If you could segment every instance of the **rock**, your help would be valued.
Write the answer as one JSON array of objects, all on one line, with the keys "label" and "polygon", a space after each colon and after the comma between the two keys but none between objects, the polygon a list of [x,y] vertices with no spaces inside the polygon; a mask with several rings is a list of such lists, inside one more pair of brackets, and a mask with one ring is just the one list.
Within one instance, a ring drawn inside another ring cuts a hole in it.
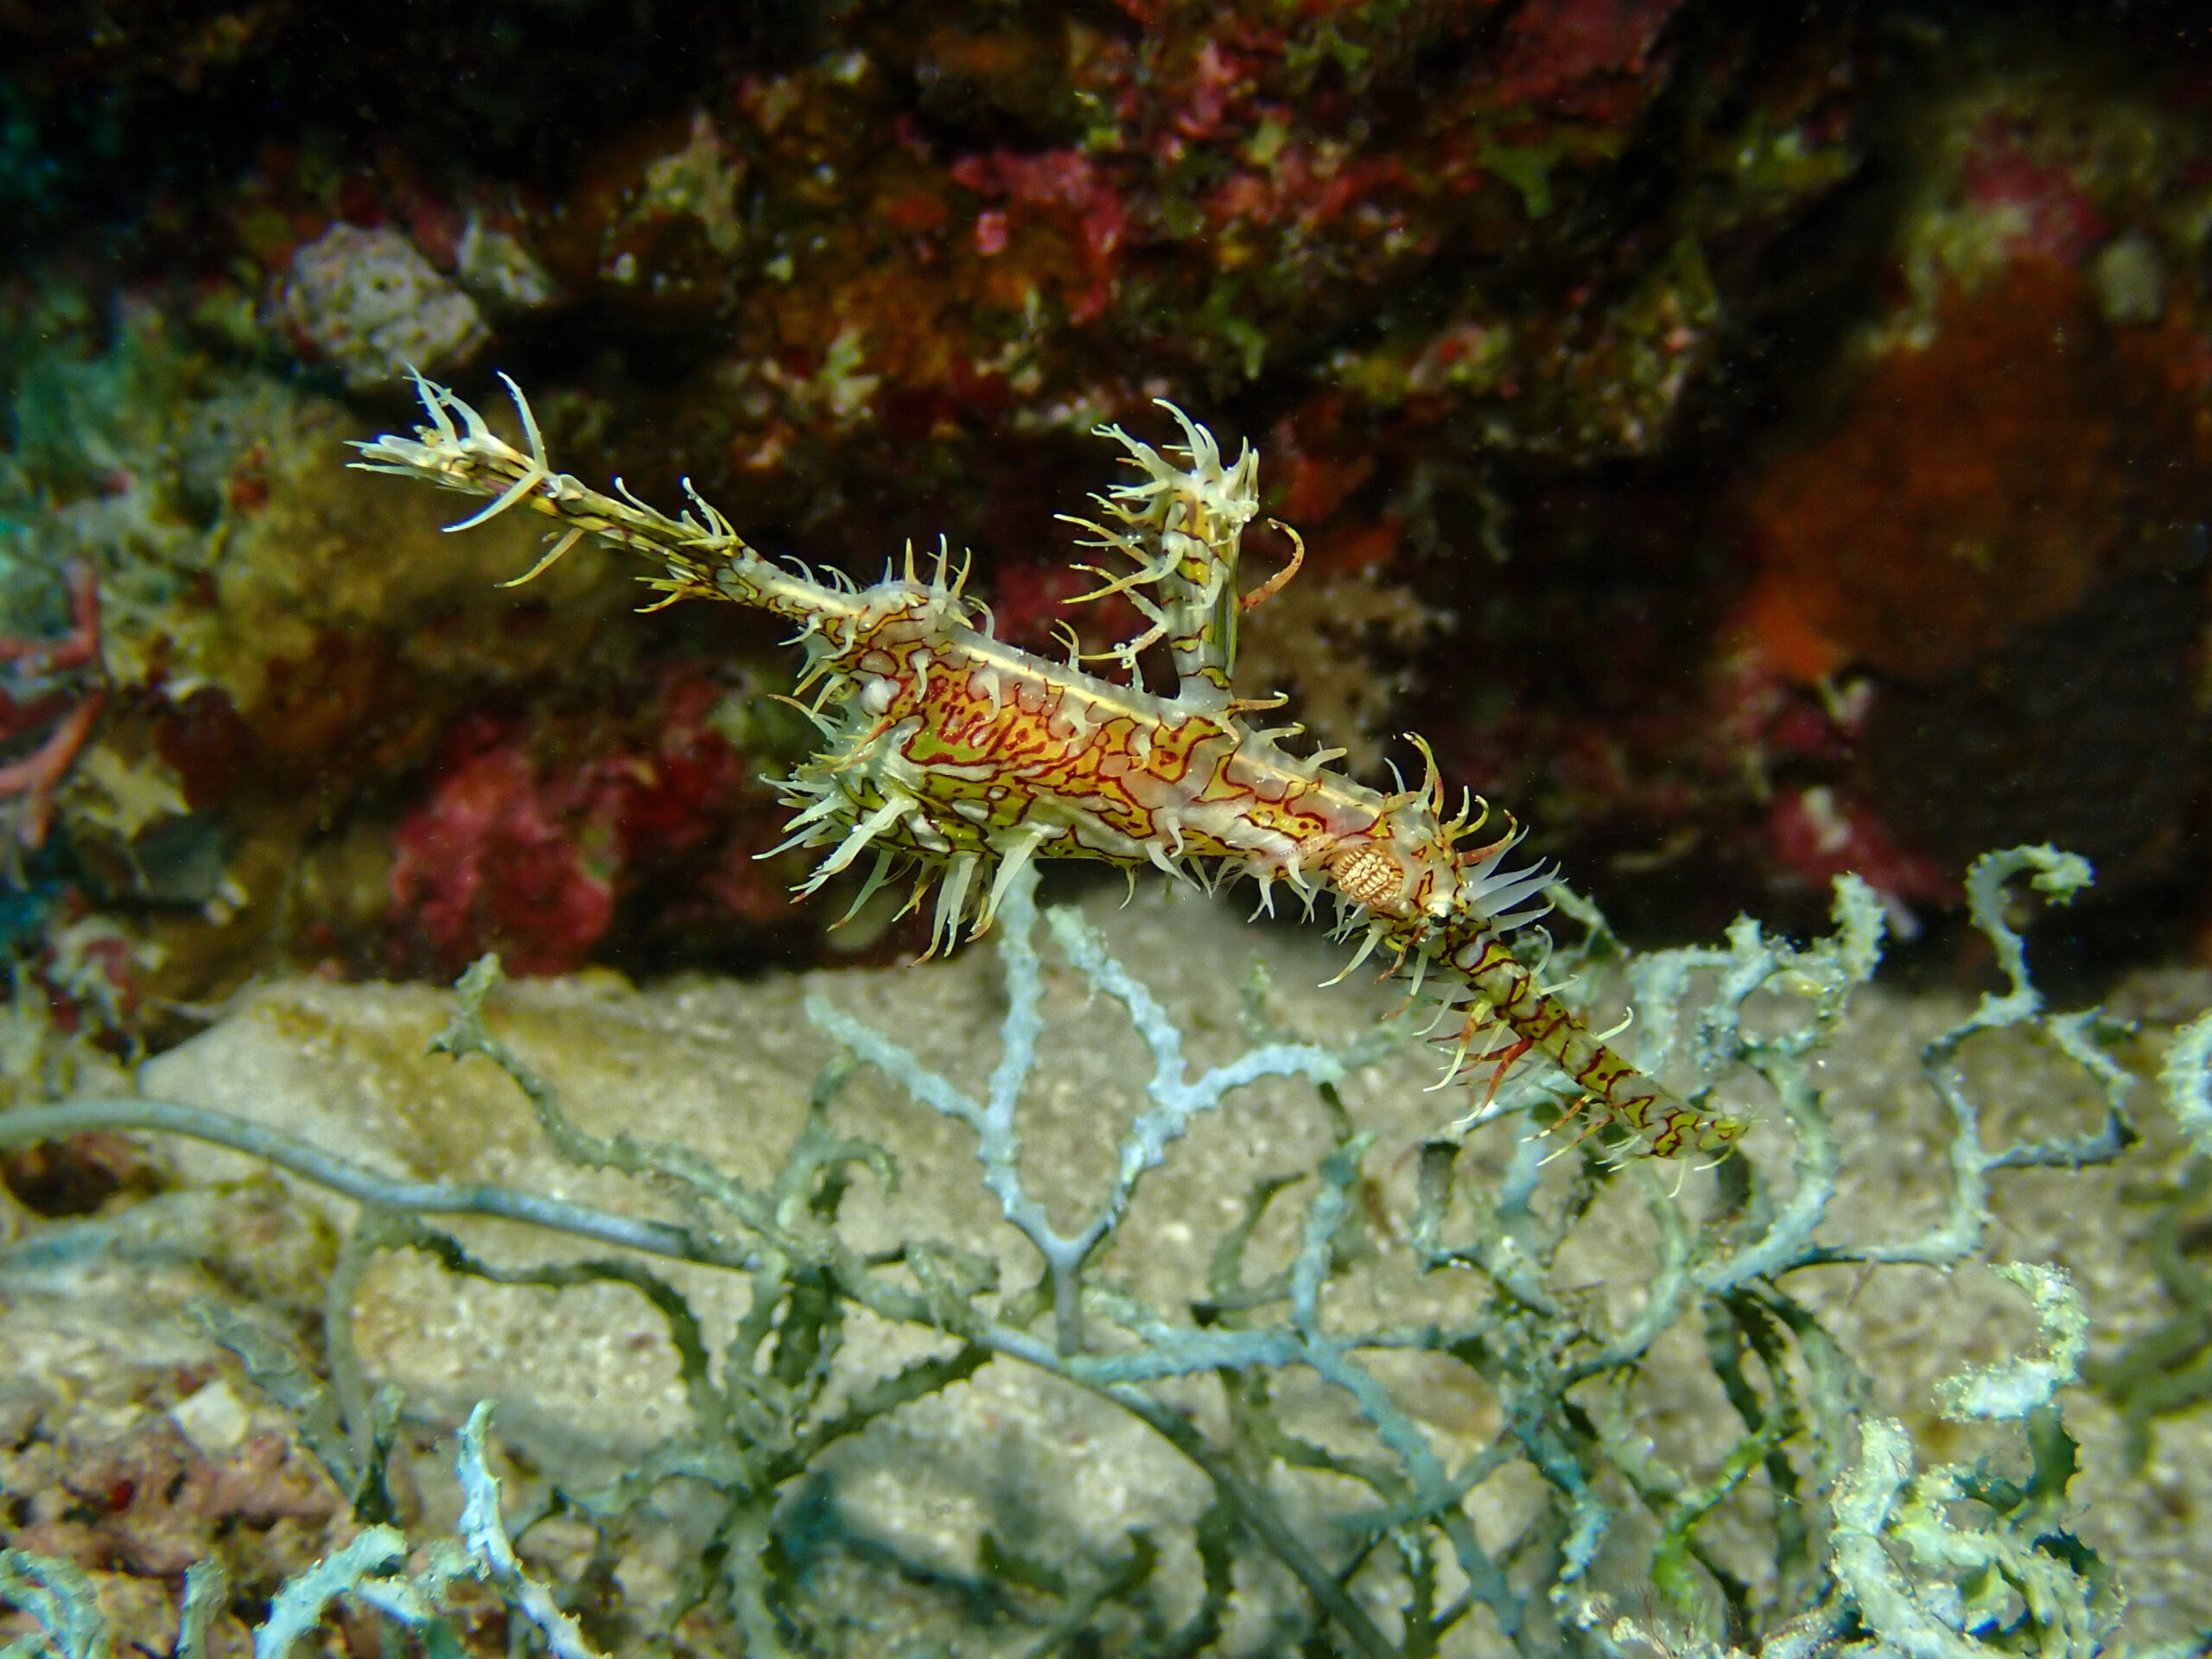
[{"label": "rock", "polygon": [[276,303],[278,319],[341,373],[350,391],[368,391],[401,384],[410,368],[443,373],[467,365],[487,341],[491,334],[474,299],[438,272],[403,232],[390,227],[365,228],[340,222],[296,251]]}]

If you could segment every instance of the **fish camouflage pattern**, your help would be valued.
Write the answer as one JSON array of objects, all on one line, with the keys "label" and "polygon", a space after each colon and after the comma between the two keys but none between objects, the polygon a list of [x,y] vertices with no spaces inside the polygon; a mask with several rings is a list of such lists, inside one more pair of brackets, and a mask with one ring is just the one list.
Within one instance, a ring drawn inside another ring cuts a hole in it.
[{"label": "fish camouflage pattern", "polygon": [[[1120,561],[1082,601],[1123,594],[1147,626],[1102,656],[1121,677],[1090,671],[1069,628],[1065,661],[1055,662],[1003,642],[945,550],[863,588],[838,570],[770,562],[684,482],[690,506],[671,519],[616,484],[610,496],[551,469],[530,405],[510,378],[526,448],[509,444],[451,390],[416,377],[429,424],[360,444],[363,468],[413,477],[492,500],[454,531],[518,508],[553,519],[550,551],[511,586],[531,580],[588,535],[652,560],[661,606],[698,596],[768,610],[794,623],[807,660],[800,685],[823,747],[781,785],[794,814],[786,846],[826,849],[802,893],[869,861],[854,911],[887,883],[911,882],[910,906],[933,898],[931,950],[988,928],[1007,885],[1033,859],[1078,857],[1205,883],[1249,876],[1268,909],[1280,887],[1306,906],[1332,893],[1344,934],[1362,936],[1351,967],[1380,950],[1414,996],[1433,999],[1452,1056],[1440,1086],[1487,1070],[1492,1093],[1509,1066],[1532,1050],[1548,1057],[1580,1091],[1570,1111],[1624,1147],[1661,1156],[1724,1148],[1745,1125],[1672,1095],[1619,1056],[1540,982],[1509,938],[1547,912],[1554,871],[1507,861],[1522,830],[1478,839],[1488,810],[1465,796],[1452,817],[1432,755],[1421,786],[1384,794],[1330,769],[1338,751],[1299,756],[1249,719],[1283,700],[1238,700],[1230,689],[1240,618],[1294,575],[1300,557],[1250,593],[1236,586],[1241,534],[1257,512],[1257,455],[1249,444],[1228,464],[1211,433],[1168,404],[1185,442],[1164,452],[1107,426],[1137,474],[1095,498],[1096,517],[1073,518],[1091,550]],[[1146,690],[1137,658],[1163,642],[1174,664],[1173,695]]]}]

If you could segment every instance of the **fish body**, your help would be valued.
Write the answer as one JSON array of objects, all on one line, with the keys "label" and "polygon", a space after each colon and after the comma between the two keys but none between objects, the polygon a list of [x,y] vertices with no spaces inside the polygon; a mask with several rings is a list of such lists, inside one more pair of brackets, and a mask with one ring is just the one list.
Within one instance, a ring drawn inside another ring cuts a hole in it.
[{"label": "fish body", "polygon": [[[1513,950],[1510,935],[1545,912],[1553,871],[1505,862],[1522,834],[1516,824],[1484,843],[1471,798],[1452,817],[1433,759],[1421,788],[1383,793],[1330,768],[1331,754],[1295,755],[1248,717],[1280,701],[1242,702],[1230,690],[1238,619],[1294,575],[1298,562],[1249,594],[1236,589],[1241,534],[1257,512],[1257,457],[1248,445],[1227,463],[1211,435],[1173,409],[1185,442],[1166,454],[1107,427],[1140,475],[1093,499],[1098,516],[1074,519],[1091,548],[1125,561],[1084,599],[1124,594],[1148,626],[1105,654],[1122,677],[1092,672],[1072,645],[1058,662],[1001,640],[945,552],[863,588],[832,569],[819,573],[766,560],[697,494],[672,518],[616,486],[609,496],[550,468],[530,407],[511,380],[526,448],[511,446],[450,390],[418,379],[429,425],[360,444],[361,465],[492,499],[455,531],[514,509],[550,518],[554,547],[517,582],[530,581],[587,535],[652,560],[662,604],[702,596],[767,610],[794,623],[822,749],[783,782],[791,846],[823,849],[803,893],[868,861],[856,907],[887,882],[911,881],[912,905],[933,896],[932,950],[988,927],[1009,882],[1035,858],[1079,858],[1205,882],[1249,877],[1270,907],[1278,887],[1305,906],[1333,894],[1343,931],[1440,1007],[1440,1025],[1458,1016],[1446,1082],[1487,1066],[1492,1088],[1521,1054],[1541,1052],[1575,1084],[1588,1122],[1656,1156],[1725,1148],[1744,1126],[1673,1096],[1605,1046]],[[1166,646],[1178,679],[1172,696],[1144,688],[1137,657],[1156,643]]]}]

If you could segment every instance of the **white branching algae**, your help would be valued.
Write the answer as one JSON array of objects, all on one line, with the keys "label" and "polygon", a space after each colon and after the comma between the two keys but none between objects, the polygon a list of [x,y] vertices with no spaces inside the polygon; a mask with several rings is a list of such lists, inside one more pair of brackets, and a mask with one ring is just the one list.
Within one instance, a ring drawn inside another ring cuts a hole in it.
[{"label": "white branching algae", "polygon": [[[2038,847],[1979,860],[1967,887],[2009,984],[1927,1047],[1923,1069],[1952,1125],[1948,1204],[1917,1236],[1834,1236],[1838,1128],[1817,1084],[1817,1059],[1880,956],[1881,906],[1855,877],[1837,882],[1833,935],[1798,946],[1741,921],[1723,946],[1624,957],[1587,904],[1568,898],[1584,935],[1554,963],[1568,999],[1586,1000],[1600,966],[1618,961],[1640,1008],[1637,1060],[1738,1098],[1756,1084],[1774,1132],[1736,1146],[1688,1192],[1649,1160],[1617,1164],[1587,1146],[1566,1162],[1523,1125],[1558,1115],[1564,1092],[1539,1071],[1514,1078],[1471,1132],[1518,1140],[1501,1183],[1473,1181],[1462,1142],[1440,1136],[1419,1147],[1411,1211],[1378,1221],[1370,1146],[1339,1090],[1413,1039],[1395,1025],[1332,1044],[1274,1029],[1256,982],[1243,1051],[1202,1066],[1186,1031],[1077,911],[1038,908],[1033,871],[1017,871],[998,900],[1004,1004],[998,1054],[979,1093],[933,1071],[906,1043],[818,995],[806,1015],[842,1049],[774,1179],[746,1185],[690,1150],[580,1128],[553,1087],[486,1022],[494,963],[471,969],[440,1049],[512,1077],[561,1159],[683,1195],[686,1222],[646,1222],[524,1192],[395,1179],[263,1128],[183,1104],[136,1098],[68,1103],[0,1116],[0,1146],[94,1128],[177,1132],[256,1153],[362,1205],[335,1279],[351,1286],[378,1251],[422,1251],[452,1272],[512,1284],[626,1286],[664,1320],[690,1406],[690,1424],[613,1484],[505,1517],[477,1413],[460,1440],[461,1535],[442,1541],[405,1532],[385,1471],[403,1405],[363,1376],[350,1333],[351,1295],[332,1295],[327,1382],[246,1320],[213,1319],[214,1332],[296,1420],[364,1523],[353,1541],[267,1602],[256,1651],[279,1659],[344,1605],[441,1659],[472,1649],[464,1606],[503,1605],[514,1641],[565,1659],[594,1653],[569,1592],[532,1574],[516,1541],[556,1512],[585,1522],[611,1551],[674,1501],[711,1516],[679,1597],[631,1635],[652,1649],[679,1620],[763,1655],[882,1651],[823,1586],[887,1570],[907,1605],[924,1580],[842,1527],[828,1452],[995,1363],[1030,1368],[1130,1415],[1202,1473],[1212,1497],[1174,1529],[1147,1529],[1096,1556],[1039,1555],[1040,1540],[986,1532],[973,1581],[937,1588],[938,1631],[994,1630],[1015,1649],[1164,1655],[1251,1650],[1253,1609],[1264,1606],[1269,1649],[1393,1655],[1846,1654],[2092,1659],[2121,1605],[2110,1571],[2076,1532],[2067,1495],[2077,1459],[2057,1402],[2082,1364],[2087,1315],[2064,1274],[2028,1262],[2000,1265],[2043,1328],[2041,1347],[1942,1385],[1942,1408],[2015,1435],[2009,1461],[1924,1466],[1903,1425],[1868,1410],[1869,1380],[1792,1278],[1824,1264],[1973,1271],[2003,1171],[2107,1161],[2132,1140],[2128,1079],[2099,1046],[2092,1014],[2048,1014],[2004,910],[2015,876],[2063,901],[2088,879],[2081,861]],[[1182,1218],[1175,1249],[1201,1252],[1205,1294],[1180,1305],[1149,1300],[1101,1268],[1106,1249],[1170,1248],[1130,1234],[1144,1183],[1260,1078],[1302,1082],[1335,1149],[1305,1173],[1265,1179],[1208,1242]],[[841,1230],[850,1184],[896,1178],[880,1149],[837,1128],[840,1093],[863,1066],[972,1135],[984,1187],[1035,1256],[1029,1275],[926,1237],[863,1253]],[[1082,1211],[1053,1218],[1024,1181],[1021,1122],[1053,1069],[1045,986],[1058,975],[1123,1012],[1150,1065],[1106,1184]],[[2078,1141],[1992,1147],[1957,1055],[1977,1033],[2029,1029],[2104,1093],[2107,1122]],[[1737,1427],[1717,1459],[1670,1462],[1637,1425],[1647,1363],[1661,1339],[1688,1322]],[[106,1629],[87,1578],[63,1560],[0,1554],[0,1596],[36,1626],[10,1654],[94,1659]],[[1641,1294],[1611,1319],[1575,1284],[1562,1255],[1615,1185],[1645,1206],[1657,1243]],[[1479,1377],[1498,1402],[1500,1428],[1479,1450],[1448,1457],[1402,1396],[1394,1355]],[[1478,1292],[1414,1320],[1351,1317],[1344,1290],[1387,1224],[1425,1273]],[[524,1269],[481,1261],[434,1218],[491,1215],[585,1238],[619,1253]],[[742,1274],[752,1300],[720,1353],[656,1258]],[[847,1376],[840,1359],[855,1318],[928,1333],[935,1346],[887,1376]],[[1295,1373],[1345,1403],[1353,1427],[1321,1442],[1297,1427]],[[224,1583],[212,1564],[191,1580],[177,1651],[201,1655]],[[2202,1111],[2196,1027],[2168,1067],[2176,1109]]]}]

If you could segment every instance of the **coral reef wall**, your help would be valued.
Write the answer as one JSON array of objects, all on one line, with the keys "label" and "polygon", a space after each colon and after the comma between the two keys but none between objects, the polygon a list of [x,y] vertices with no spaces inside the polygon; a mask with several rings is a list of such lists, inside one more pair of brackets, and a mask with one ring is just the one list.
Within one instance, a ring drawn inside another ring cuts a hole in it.
[{"label": "coral reef wall", "polygon": [[[498,368],[525,379],[565,466],[666,499],[687,476],[760,543],[872,575],[910,538],[969,546],[1005,635],[1040,645],[1081,581],[1056,513],[1102,480],[1094,423],[1162,430],[1161,397],[1262,446],[1267,508],[1305,537],[1305,574],[1253,623],[1242,690],[1290,692],[1293,713],[1372,777],[1423,731],[1451,776],[1510,806],[1633,932],[1678,938],[1743,906],[1807,921],[1838,870],[1864,872],[1904,926],[1956,937],[1955,869],[1986,846],[2052,838],[2093,855],[2104,878],[2081,931],[2106,954],[2186,950],[2211,918],[2189,848],[2199,822],[2208,391],[2209,39],[2169,8],[2103,5],[1775,8],[1721,0],[1418,0],[1417,3],[594,4],[482,8],[80,3],[0,7],[0,389],[9,408],[0,509],[10,922],[29,962],[94,1018],[149,1030],[268,969],[440,976],[494,946],[525,973],[896,955],[913,937],[874,913],[824,942],[839,903],[791,911],[769,785],[804,739],[781,704],[790,663],[742,617],[681,613],[640,621],[620,562],[588,550],[518,594],[493,587],[531,559],[520,532],[442,538],[431,505],[346,475],[340,440],[395,425],[410,365],[486,394]],[[1096,647],[1130,620],[1107,605],[1069,613]]]},{"label": "coral reef wall", "polygon": [[[2173,0],[0,0],[0,934],[14,995],[0,1014],[0,1655],[397,1653],[410,1630],[429,1654],[1461,1652],[1565,1659],[2206,1653],[2212,1471],[2212,918],[2205,730],[2212,686],[2212,28]],[[1579,1087],[1536,1060],[1447,1091],[1379,989],[1313,989],[1342,951],[1198,900],[1021,870],[991,946],[917,969],[927,926],[844,875],[801,903],[776,782],[815,748],[790,642],[734,605],[650,606],[633,561],[582,544],[543,572],[523,512],[450,537],[467,507],[346,468],[346,445],[414,419],[410,372],[437,376],[521,442],[520,384],[562,467],[673,509],[695,488],[766,554],[867,582],[911,546],[963,560],[1004,640],[1096,652],[1143,626],[1126,594],[1089,604],[1070,512],[1113,477],[1100,423],[1168,439],[1173,407],[1262,453],[1247,580],[1303,567],[1245,626],[1235,694],[1271,694],[1364,782],[1427,762],[1513,813],[1575,885],[1523,961],[1671,1087],[1745,1133],[1700,1167],[1625,1157]]]}]

